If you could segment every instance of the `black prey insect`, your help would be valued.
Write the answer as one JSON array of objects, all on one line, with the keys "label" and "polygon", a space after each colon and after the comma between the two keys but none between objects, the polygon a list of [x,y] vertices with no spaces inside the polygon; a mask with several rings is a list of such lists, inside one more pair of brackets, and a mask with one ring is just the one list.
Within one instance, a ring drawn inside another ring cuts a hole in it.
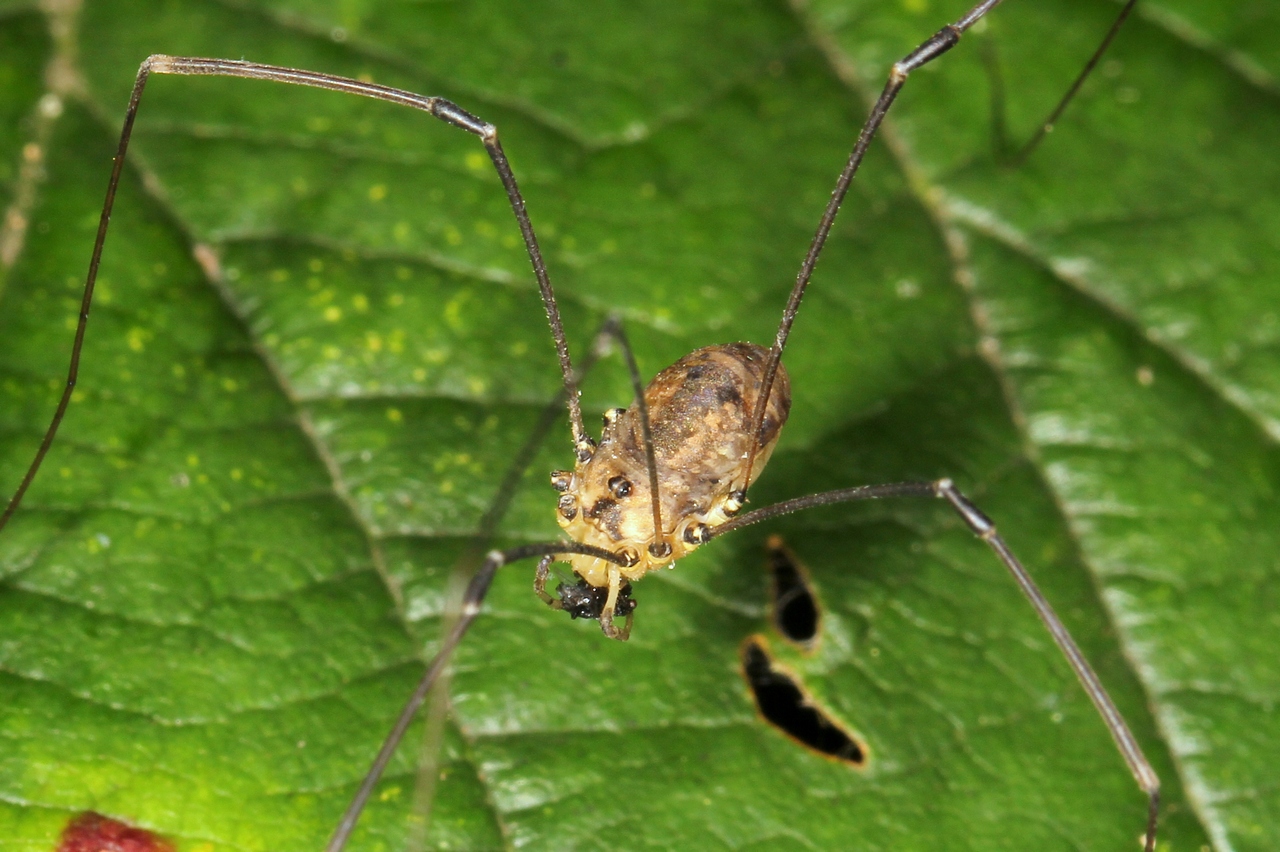
[{"label": "black prey insect", "polygon": [[[986,515],[948,479],[859,486],[800,497],[746,512],[748,488],[761,476],[785,424],[791,404],[791,385],[781,358],[806,289],[843,200],[873,138],[909,75],[949,50],[1001,0],[984,0],[896,63],[841,172],[788,299],[774,341],[768,346],[740,342],[704,347],[680,359],[644,385],[620,325],[611,322],[603,333],[615,340],[627,360],[636,398],[628,408],[607,411],[599,440],[593,439],[584,425],[575,370],[549,274],[530,216],[494,126],[447,100],[328,74],[232,60],[152,55],[141,66],[130,99],[89,266],[66,385],[40,447],[0,519],[0,529],[9,521],[37,474],[71,400],[111,212],[143,90],[152,74],[243,77],[327,89],[412,107],[479,138],[499,176],[524,241],[548,319],[561,370],[572,435],[574,467],[553,472],[557,518],[568,539],[489,551],[464,593],[462,608],[327,845],[328,852],[343,850],[368,799],[418,709],[478,613],[496,571],[509,563],[536,557],[535,592],[548,605],[577,618],[597,619],[605,637],[627,640],[637,612],[633,584],[650,571],[671,566],[682,557],[725,533],[781,515],[830,504],[897,497],[928,497],[944,500],[1007,568],[1068,661],[1109,730],[1136,781],[1149,800],[1143,844],[1146,852],[1154,850],[1160,782],[1116,707],[1070,634]],[[1066,96],[1018,157],[1025,157],[1058,118],[1135,4],[1131,0]],[[548,591],[551,565],[567,561],[576,579]]]}]

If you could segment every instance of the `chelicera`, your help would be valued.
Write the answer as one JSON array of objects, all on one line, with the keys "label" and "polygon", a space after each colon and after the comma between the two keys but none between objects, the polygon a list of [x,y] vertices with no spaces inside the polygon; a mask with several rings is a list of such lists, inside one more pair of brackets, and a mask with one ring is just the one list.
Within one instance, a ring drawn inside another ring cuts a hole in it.
[{"label": "chelicera", "polygon": [[[954,47],[1001,0],[984,0],[896,63],[837,181],[785,307],[775,340],[768,346],[738,342],[706,347],[683,357],[644,385],[621,327],[611,322],[603,332],[619,344],[630,370],[636,400],[627,408],[607,411],[599,441],[591,438],[583,423],[578,386],[554,292],[533,225],[494,126],[447,100],[321,73],[231,60],[153,55],[142,64],[130,100],[93,251],[65,391],[37,453],[0,519],[0,528],[10,519],[37,473],[67,409],[77,377],[80,353],[111,212],[133,125],[146,83],[151,74],[208,75],[253,78],[344,92],[417,108],[481,140],[505,189],[537,279],[562,372],[573,442],[574,467],[552,473],[557,519],[568,539],[490,551],[466,590],[461,611],[387,739],[326,848],[331,852],[343,849],[367,801],[413,717],[479,610],[497,569],[512,562],[538,556],[534,591],[549,605],[574,617],[598,620],[605,636],[623,641],[630,635],[637,607],[632,585],[650,571],[673,566],[683,557],[721,535],[768,518],[821,505],[893,497],[942,498],[1007,567],[1063,653],[1098,710],[1149,803],[1143,843],[1146,852],[1154,850],[1160,782],[1121,715],[1073,639],[989,519],[949,479],[861,486],[814,494],[744,513],[751,484],[762,474],[789,414],[792,389],[781,357],[808,284],[844,197],[880,124],[911,73]],[[1043,126],[1049,128],[1096,63],[1134,4],[1130,1],[1085,69]],[[559,584],[554,595],[546,590],[552,563],[566,561],[577,581]]]}]

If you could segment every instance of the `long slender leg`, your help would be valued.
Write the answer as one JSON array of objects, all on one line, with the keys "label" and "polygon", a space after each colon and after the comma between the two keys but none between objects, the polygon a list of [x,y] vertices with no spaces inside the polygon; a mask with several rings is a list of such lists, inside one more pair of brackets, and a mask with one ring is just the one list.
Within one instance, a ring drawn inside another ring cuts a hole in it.
[{"label": "long slender leg", "polygon": [[[660,558],[671,554],[671,545],[664,540],[660,493],[655,450],[648,408],[644,395],[644,384],[633,350],[623,329],[620,318],[614,316],[609,319],[598,333],[591,354],[595,355],[606,340],[614,341],[622,352],[629,374],[640,420],[649,485],[655,542],[648,546],[650,554]],[[610,597],[599,619],[603,633],[611,638],[626,640],[629,636],[634,612],[628,609],[626,625],[620,630],[612,625],[616,604],[622,581],[620,577],[610,583]],[[563,602],[546,592],[546,584],[549,577],[549,559],[539,564],[535,577],[534,591],[544,602],[556,609],[565,609]],[[568,472],[553,473],[553,481],[563,478],[564,487],[568,487]]]},{"label": "long slender leg", "polygon": [[[478,524],[473,543],[459,560],[458,565],[470,569],[488,549],[499,524],[509,509],[520,482],[560,416],[561,407],[566,404],[566,390],[563,386],[559,393],[543,409],[536,424],[505,473],[492,502]],[[619,332],[621,319],[615,315],[610,315],[598,330],[588,351],[572,375],[572,385],[576,389],[606,351],[608,341],[615,339]]]},{"label": "long slender leg", "polygon": [[[609,338],[616,343],[621,351],[627,368],[640,419],[648,478],[650,487],[652,514],[656,539],[660,538],[663,530],[660,495],[655,451],[647,402],[644,395],[645,385],[632,348],[622,326],[621,318],[615,315],[610,317],[598,332],[592,354]],[[670,554],[671,546],[663,540],[649,545],[649,552],[656,557],[664,557]]]},{"label": "long slender leg", "polygon": [[158,54],[147,58],[141,65],[129,101],[101,213],[83,293],[66,382],[47,431],[20,484],[0,516],[0,531],[7,524],[34,480],[64,418],[78,378],[79,364],[97,277],[114,202],[141,97],[151,74],[240,77],[300,85],[354,94],[418,109],[480,138],[502,182],[526,247],[544,304],[560,364],[576,454],[588,457],[593,446],[584,430],[579,395],[561,319],[546,266],[521,193],[501,145],[495,127],[445,99],[321,73],[241,61],[204,58],[172,57]]},{"label": "long slender leg", "polygon": [[[612,340],[621,350],[629,375],[640,420],[650,494],[655,539],[662,539],[650,544],[648,548],[651,555],[660,558],[671,554],[671,545],[664,540],[661,504],[655,451],[648,405],[644,395],[645,385],[632,348],[622,326],[620,317],[612,316],[598,332],[592,354],[607,340]],[[563,489],[568,487],[569,472],[558,472],[555,477],[563,477]]]},{"label": "long slender leg", "polygon": [[[762,379],[758,410],[754,413],[750,435],[758,437],[779,363],[802,299],[841,205],[875,134],[910,74],[953,48],[964,33],[998,5],[1003,0],[983,0],[952,24],[945,26],[892,67],[888,80],[862,128],[832,193],[799,271],[783,313],[772,349],[772,356]],[[1025,160],[1061,115],[1108,48],[1136,2],[1129,0],[1097,49],[1066,94],[1027,145],[1019,152],[1017,162]],[[744,468],[750,476],[758,446],[753,446]],[[745,480],[738,491],[744,501],[750,482]]]},{"label": "long slender leg", "polygon": [[712,530],[713,537],[771,518],[819,506],[890,497],[935,497],[945,499],[975,534],[989,546],[1009,571],[1065,657],[1103,720],[1140,789],[1148,795],[1148,815],[1143,852],[1154,852],[1161,782],[1113,701],[1067,629],[1024,567],[999,535],[993,522],[947,478],[933,482],[910,482],[863,486],[820,493],[790,500],[747,513]]},{"label": "long slender leg", "polygon": [[[616,343],[622,352],[629,374],[640,417],[651,498],[655,537],[660,537],[663,529],[656,459],[647,403],[644,397],[644,384],[633,350],[625,333],[619,316],[611,315],[597,332],[593,344],[575,377],[575,385],[579,383],[610,341]],[[535,573],[534,589],[539,598],[554,609],[563,609],[561,602],[546,591],[551,559],[543,559]],[[558,403],[548,408],[540,427],[546,426],[532,436],[520,457],[530,457],[545,434],[545,429],[551,428],[546,418],[558,411]],[[670,554],[670,545],[666,541],[649,545],[650,553],[657,558]],[[631,620],[630,614],[623,637],[629,636]],[[614,635],[606,628],[606,635]],[[555,478],[566,474],[556,473]],[[610,610],[609,623],[613,617]]]},{"label": "long slender leg", "polygon": [[[644,384],[633,351],[622,327],[619,323],[613,330],[613,335],[622,351],[628,368],[640,418],[650,490],[654,535],[655,541],[647,547],[651,555],[660,558],[667,556],[671,553],[671,545],[664,540],[661,508],[661,503],[654,445],[648,407],[644,394]],[[629,635],[630,620],[626,631]]]},{"label": "long slender leg", "polygon": [[1052,132],[1058,120],[1095,68],[1136,5],[1138,0],[1128,0],[1113,23],[1103,40],[1060,101],[1017,153],[1011,159],[1010,164],[1015,167],[1025,162],[1048,134]]},{"label": "long slender leg", "polygon": [[[476,574],[485,555],[489,550],[499,525],[509,509],[523,477],[560,417],[565,404],[566,393],[563,387],[542,411],[537,422],[506,471],[490,505],[478,523],[475,535],[454,565],[452,576],[469,578]],[[445,676],[436,680],[427,700],[432,703],[427,712],[428,724],[419,766],[419,779],[415,797],[421,819],[414,822],[409,849],[421,848],[425,838],[436,775],[433,766],[443,728],[441,718],[446,711],[448,682]],[[585,355],[574,368],[574,386],[578,387],[600,358],[607,353],[609,343],[615,339],[621,320],[617,315],[609,315],[598,331]],[[549,566],[554,560],[554,556],[544,556],[539,562],[535,582],[535,593],[554,608],[562,608],[558,600],[544,591]],[[455,611],[442,620],[442,633],[451,631],[458,617]]]},{"label": "long slender leg", "polygon": [[342,852],[368,800],[415,715],[448,662],[453,651],[481,611],[481,606],[497,570],[507,564],[535,556],[545,557],[571,553],[588,555],[617,564],[624,564],[622,559],[611,552],[574,542],[555,542],[520,546],[503,551],[491,551],[465,591],[461,611],[416,688],[405,705],[325,848],[325,852]]},{"label": "long slender leg", "polygon": [[1137,4],[1138,0],[1128,0],[1095,51],[1071,85],[1053,109],[1043,119],[1021,147],[1014,151],[1009,140],[1004,80],[994,40],[983,39],[983,63],[987,67],[991,88],[991,119],[994,154],[999,162],[1015,169],[1024,164],[1053,129],[1066,108],[1076,96],[1103,56]]}]

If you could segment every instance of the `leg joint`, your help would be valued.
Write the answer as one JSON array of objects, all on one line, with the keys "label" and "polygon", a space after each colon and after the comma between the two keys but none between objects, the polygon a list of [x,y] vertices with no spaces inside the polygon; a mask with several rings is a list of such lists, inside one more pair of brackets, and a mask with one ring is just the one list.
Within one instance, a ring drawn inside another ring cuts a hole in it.
[{"label": "leg joint", "polygon": [[951,480],[945,478],[934,482],[935,493],[940,497],[947,500],[974,533],[984,540],[991,540],[996,534],[996,528],[994,523],[971,501],[955,488]]},{"label": "leg joint", "polygon": [[951,49],[959,42],[961,35],[961,30],[950,24],[941,29],[907,56],[894,65],[893,75],[903,78],[912,71],[931,61]]}]

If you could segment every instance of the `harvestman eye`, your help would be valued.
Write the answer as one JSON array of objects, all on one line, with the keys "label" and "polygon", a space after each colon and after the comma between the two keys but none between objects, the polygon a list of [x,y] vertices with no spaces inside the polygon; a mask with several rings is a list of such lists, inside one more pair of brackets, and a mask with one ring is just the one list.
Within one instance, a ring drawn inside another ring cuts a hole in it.
[{"label": "harvestman eye", "polygon": [[[78,373],[79,358],[111,211],[143,90],[151,74],[206,75],[252,78],[332,90],[413,107],[479,138],[499,176],[524,241],[547,315],[561,370],[571,430],[574,467],[552,473],[558,520],[568,539],[490,551],[465,591],[462,609],[389,735],[327,846],[328,852],[342,850],[375,786],[419,707],[474,619],[499,567],[536,556],[535,593],[548,605],[573,617],[597,620],[605,636],[623,641],[630,635],[637,608],[632,585],[653,570],[672,567],[682,557],[728,532],[785,514],[830,504],[896,497],[925,497],[944,500],[1007,568],[1071,666],[1098,711],[1149,804],[1142,843],[1146,852],[1154,851],[1160,782],[1106,691],[1061,621],[987,516],[948,479],[859,486],[805,496],[741,514],[749,488],[762,473],[791,411],[791,386],[781,358],[806,289],[838,211],[875,134],[910,74],[956,46],[962,35],[1001,1],[984,0],[955,22],[944,27],[894,65],[888,81],[856,141],[818,225],[770,347],[740,342],[705,347],[685,356],[645,385],[620,323],[609,321],[599,335],[616,343],[626,360],[635,396],[630,408],[607,410],[599,442],[584,429],[578,385],[552,285],[529,214],[493,125],[444,99],[315,72],[230,60],[153,55],[142,64],[130,99],[91,258],[66,387],[36,455],[0,519],[0,529],[8,522],[34,479],[64,417]],[[1130,0],[1076,81],[1015,160],[1024,160],[1054,123],[1098,61],[1134,5]],[[782,684],[763,656],[752,649],[749,666],[759,684]],[[566,562],[574,578],[547,592],[551,564]],[[505,505],[485,517],[490,527]]]}]

